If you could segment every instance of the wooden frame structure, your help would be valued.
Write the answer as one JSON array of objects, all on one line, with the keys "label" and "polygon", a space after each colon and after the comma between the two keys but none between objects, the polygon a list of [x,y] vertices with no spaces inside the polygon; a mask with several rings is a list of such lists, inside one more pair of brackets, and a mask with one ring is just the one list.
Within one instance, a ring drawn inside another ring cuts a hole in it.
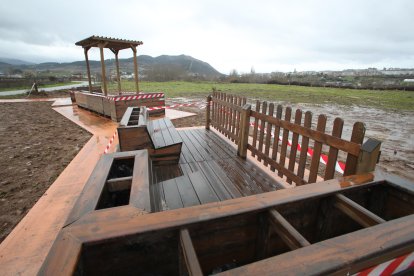
[{"label": "wooden frame structure", "polygon": [[109,117],[114,121],[119,122],[124,114],[128,107],[135,106],[158,107],[150,111],[150,115],[161,115],[165,114],[165,93],[149,93],[131,94],[127,94],[112,96],[105,96],[100,93],[89,93],[85,91],[76,91],[73,92],[75,99],[77,105],[81,107],[103,115]]},{"label": "wooden frame structure", "polygon": [[149,110],[144,106],[140,107],[128,107],[123,116],[117,130],[118,134],[119,146],[120,151],[129,151],[147,149],[151,157],[153,163],[160,164],[177,164],[180,158],[183,141],[171,121],[167,118],[162,118],[154,120],[149,120]]},{"label": "wooden frame structure", "polygon": [[[374,139],[368,139],[364,144],[365,126],[361,121],[354,124],[350,141],[342,139],[343,120],[339,118],[334,119],[332,134],[325,133],[327,119],[325,115],[319,115],[316,129],[312,129],[312,113],[307,111],[302,122],[303,113],[299,108],[295,113],[294,122],[291,121],[292,109],[288,106],[284,111],[282,105],[275,106],[271,103],[256,101],[255,110],[247,102],[246,98],[231,95],[224,93],[215,92],[207,98],[206,129],[212,126],[222,133],[238,146],[238,155],[245,159],[248,151],[273,172],[277,171],[279,177],[284,177],[289,184],[300,185],[317,182],[323,147],[328,148],[326,166],[324,170],[324,180],[334,179],[339,152],[346,154],[346,161],[343,176],[375,171],[375,166],[379,159],[381,142]],[[305,174],[309,151],[313,154],[309,163],[309,175]],[[313,149],[311,149],[311,142],[313,142]]]},{"label": "wooden frame structure", "polygon": [[183,275],[198,275],[224,272],[224,275],[285,275],[354,274],[364,269],[414,251],[414,192],[412,184],[395,179],[384,179],[381,175],[363,174],[268,193],[183,209],[146,214],[132,205],[118,207],[89,212],[70,222],[62,229],[40,271],[40,275],[70,275],[109,274],[132,275],[140,274]]},{"label": "wooden frame structure", "polygon": [[103,91],[106,97],[108,93],[106,78],[106,73],[104,57],[104,49],[107,48],[113,52],[115,56],[117,73],[118,89],[119,94],[121,94],[121,86],[119,66],[118,54],[120,50],[126,49],[130,48],[133,52],[134,70],[135,77],[136,93],[139,93],[139,87],[137,53],[137,47],[143,44],[143,41],[128,40],[112,38],[105,37],[99,36],[92,36],[75,43],[75,45],[83,47],[87,69],[88,78],[89,84],[89,92],[92,93],[92,86],[88,53],[89,49],[93,47],[98,47],[100,51],[101,67],[102,71]]},{"label": "wooden frame structure", "polygon": [[[345,141],[338,136],[326,134],[319,130],[294,126],[286,120],[260,113],[252,113],[248,105],[242,106],[244,99],[228,100],[229,96],[213,95],[209,100],[206,129],[213,125],[233,141],[233,145],[212,131],[201,129],[189,129],[177,131],[184,140],[180,163],[173,166],[162,166],[154,164],[146,150],[114,153],[103,156],[92,173],[68,218],[59,233],[38,275],[100,275],[104,274],[137,275],[196,275],[221,273],[225,275],[351,274],[414,251],[414,183],[377,172],[361,173],[372,168],[378,155],[378,144],[369,142],[362,145],[353,141]],[[267,190],[262,189],[268,179],[277,182],[251,161],[247,154],[249,147],[256,149],[255,156],[285,175],[286,181],[293,180],[298,170],[287,172],[279,169],[280,159],[272,160],[268,133],[274,133],[274,127],[293,132],[288,138],[297,134],[310,139],[329,146],[329,150],[337,148],[356,158],[357,175],[351,175],[310,184],[306,181],[291,190],[269,185]],[[124,124],[135,124],[139,113],[131,107],[125,117]],[[249,124],[258,125],[255,144],[249,134],[255,132]],[[201,187],[202,182],[211,186]],[[345,151],[350,144],[351,150]],[[237,181],[240,185],[232,186]]]}]

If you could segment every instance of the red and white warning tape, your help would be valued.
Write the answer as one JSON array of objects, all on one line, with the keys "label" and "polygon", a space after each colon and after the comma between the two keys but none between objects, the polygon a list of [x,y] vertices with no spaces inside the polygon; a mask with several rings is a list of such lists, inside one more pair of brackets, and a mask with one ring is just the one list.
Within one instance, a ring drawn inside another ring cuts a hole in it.
[{"label": "red and white warning tape", "polygon": [[111,101],[115,101],[130,100],[141,99],[160,98],[164,98],[166,94],[162,93],[149,93],[147,94],[143,94],[124,96],[126,95],[118,96],[114,96],[108,97]]},{"label": "red and white warning tape", "polygon": [[378,276],[393,275],[414,267],[414,252],[399,257],[383,263],[364,270],[353,275],[362,276]]},{"label": "red and white warning tape", "polygon": [[112,144],[113,143],[117,133],[117,131],[115,131],[113,135],[110,139],[103,153],[103,154],[107,154]]},{"label": "red and white warning tape", "polygon": [[201,102],[195,102],[193,103],[179,104],[175,104],[167,106],[147,107],[149,108],[146,109],[150,111],[154,110],[167,109],[171,109],[181,107],[186,107],[195,106],[200,108],[201,109],[205,108],[206,104]]},{"label": "red and white warning tape", "polygon": [[[337,161],[335,166],[335,170],[342,174],[344,173],[345,168],[345,164],[341,162]],[[320,162],[324,164],[325,165],[327,165],[328,161],[328,156],[323,154],[321,154],[320,157]],[[315,154],[314,153],[313,149],[309,148],[307,150],[307,154],[310,158],[311,157]],[[288,139],[288,146],[291,147],[292,145],[292,141]],[[298,151],[301,151],[301,146],[298,142],[297,147]],[[250,126],[254,127],[254,122],[250,122]],[[280,135],[277,140],[282,141],[282,137]],[[272,132],[271,135],[274,139],[274,135]],[[258,130],[259,129],[262,127],[258,126]],[[266,129],[264,131],[266,134]]]}]

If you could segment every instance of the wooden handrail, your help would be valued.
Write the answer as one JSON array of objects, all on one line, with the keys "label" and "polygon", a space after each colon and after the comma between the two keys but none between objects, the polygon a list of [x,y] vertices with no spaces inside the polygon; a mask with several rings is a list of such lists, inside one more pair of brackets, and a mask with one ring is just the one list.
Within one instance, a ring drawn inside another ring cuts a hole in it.
[{"label": "wooden handrail", "polygon": [[331,135],[327,134],[308,128],[304,127],[273,117],[268,116],[255,111],[251,111],[251,117],[260,119],[270,123],[276,125],[293,132],[312,139],[316,141],[336,148],[351,154],[355,156],[359,156],[361,145],[353,142],[347,141]]}]

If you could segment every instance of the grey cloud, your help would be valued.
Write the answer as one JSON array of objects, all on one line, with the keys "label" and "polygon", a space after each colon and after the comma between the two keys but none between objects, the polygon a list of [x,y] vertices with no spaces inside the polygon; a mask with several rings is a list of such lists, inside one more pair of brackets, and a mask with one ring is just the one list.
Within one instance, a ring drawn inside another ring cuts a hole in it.
[{"label": "grey cloud", "polygon": [[[11,48],[5,49],[6,41],[24,43],[28,46],[48,46],[58,50],[57,45],[72,45],[77,41],[93,34],[143,40],[142,54],[170,54],[174,53],[195,54],[197,58],[208,57],[211,64],[220,64],[219,70],[227,72],[234,67],[234,61],[241,65],[245,59],[245,68],[239,68],[246,71],[253,65],[259,71],[257,64],[262,64],[267,68],[276,67],[282,63],[291,66],[302,63],[315,64],[315,70],[322,63],[342,63],[348,67],[350,63],[370,65],[380,63],[385,60],[397,67],[401,64],[407,65],[407,60],[413,60],[414,52],[414,33],[411,28],[414,24],[414,1],[407,0],[327,1],[320,0],[304,1],[252,1],[248,2],[215,0],[203,1],[178,0],[174,1],[134,1],[118,0],[115,6],[112,1],[53,1],[40,0],[36,1],[16,1],[0,4],[0,44],[0,54],[6,53],[18,59],[21,52]],[[75,59],[79,56],[62,51],[62,60]],[[48,58],[31,53],[36,60]],[[211,55],[212,48],[216,52]]]}]

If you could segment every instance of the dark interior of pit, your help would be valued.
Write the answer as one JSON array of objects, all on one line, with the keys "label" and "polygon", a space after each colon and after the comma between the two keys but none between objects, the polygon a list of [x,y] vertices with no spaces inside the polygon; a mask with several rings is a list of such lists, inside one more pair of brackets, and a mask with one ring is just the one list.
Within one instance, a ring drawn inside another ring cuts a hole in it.
[{"label": "dark interior of pit", "polygon": [[[116,191],[111,191],[108,187],[108,183],[106,183],[102,192],[96,208],[97,210],[102,209],[120,206],[127,205],[129,204],[130,194],[132,181],[131,179],[129,187]],[[110,169],[109,174],[107,180],[123,178],[128,177],[133,177],[134,158],[123,158],[121,159],[114,159]]]}]

